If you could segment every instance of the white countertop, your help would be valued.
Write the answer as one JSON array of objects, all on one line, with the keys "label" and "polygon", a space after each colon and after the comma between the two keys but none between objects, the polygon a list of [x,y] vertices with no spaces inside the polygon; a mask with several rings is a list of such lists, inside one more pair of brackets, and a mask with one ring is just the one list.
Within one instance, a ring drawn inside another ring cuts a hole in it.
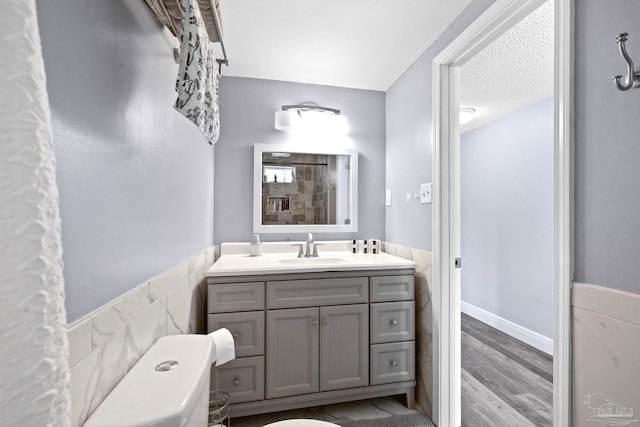
[{"label": "white countertop", "polygon": [[298,249],[293,245],[305,242],[279,242],[262,244],[262,256],[253,257],[249,255],[249,243],[222,243],[221,248],[221,256],[206,273],[206,277],[270,274],[348,271],[415,268],[416,262],[384,253],[375,254],[351,253],[351,245],[349,241],[333,241],[331,242],[318,242],[319,258],[297,258]]}]

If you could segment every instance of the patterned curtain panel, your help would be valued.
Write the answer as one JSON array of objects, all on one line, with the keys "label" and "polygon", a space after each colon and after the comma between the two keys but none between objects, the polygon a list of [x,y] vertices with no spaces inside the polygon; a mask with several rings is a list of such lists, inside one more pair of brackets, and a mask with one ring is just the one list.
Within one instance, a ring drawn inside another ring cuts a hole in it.
[{"label": "patterned curtain panel", "polygon": [[219,76],[216,60],[211,43],[200,12],[197,0],[182,0],[182,7],[183,15],[179,71],[176,83],[176,89],[178,96],[174,108],[198,126],[211,146],[218,140],[220,127],[218,92]]}]

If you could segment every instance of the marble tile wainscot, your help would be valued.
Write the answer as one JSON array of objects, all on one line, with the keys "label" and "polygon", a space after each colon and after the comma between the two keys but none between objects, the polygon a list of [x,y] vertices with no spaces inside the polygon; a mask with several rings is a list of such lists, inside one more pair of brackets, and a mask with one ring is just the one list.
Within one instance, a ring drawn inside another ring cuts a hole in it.
[{"label": "marble tile wainscot", "polygon": [[432,416],[432,384],[433,380],[432,363],[432,318],[433,314],[432,299],[432,253],[428,251],[412,248],[383,241],[382,248],[384,252],[416,262],[415,285],[416,337],[416,404],[422,412]]},{"label": "marble tile wainscot", "polygon": [[576,283],[573,289],[573,363],[574,426],[578,427],[608,424],[613,425],[637,425],[640,410],[640,295],[592,285]]},{"label": "marble tile wainscot", "polygon": [[101,308],[70,325],[68,331],[71,374],[72,423],[74,427],[81,426],[128,371],[159,337],[169,335],[206,332],[205,316],[207,296],[205,272],[213,263],[217,248],[212,246],[191,258],[154,277]]}]

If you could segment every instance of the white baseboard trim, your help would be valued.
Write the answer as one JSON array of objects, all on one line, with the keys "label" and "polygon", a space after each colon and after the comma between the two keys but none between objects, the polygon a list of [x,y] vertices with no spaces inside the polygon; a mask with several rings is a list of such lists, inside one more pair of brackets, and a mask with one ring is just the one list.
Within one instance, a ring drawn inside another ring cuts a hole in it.
[{"label": "white baseboard trim", "polygon": [[538,333],[530,330],[471,304],[461,301],[461,312],[466,314],[491,326],[505,333],[550,355],[553,355],[553,339],[549,338]]}]

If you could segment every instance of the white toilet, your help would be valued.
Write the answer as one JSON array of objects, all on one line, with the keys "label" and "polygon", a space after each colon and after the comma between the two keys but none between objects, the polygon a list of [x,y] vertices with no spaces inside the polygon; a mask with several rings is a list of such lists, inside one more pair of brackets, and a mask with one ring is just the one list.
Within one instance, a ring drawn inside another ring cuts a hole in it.
[{"label": "white toilet", "polygon": [[85,424],[84,427],[141,427],[145,426],[164,427],[207,427],[210,377],[213,353],[213,339],[206,335],[175,335],[159,338],[125,376],[95,411]]},{"label": "white toilet", "polygon": [[[214,346],[211,337],[206,335],[176,335],[159,338],[113,390],[85,423],[84,427],[206,427],[208,420],[210,377]],[[301,419],[276,422],[267,426],[271,427],[339,427],[334,424],[316,420]]]}]

